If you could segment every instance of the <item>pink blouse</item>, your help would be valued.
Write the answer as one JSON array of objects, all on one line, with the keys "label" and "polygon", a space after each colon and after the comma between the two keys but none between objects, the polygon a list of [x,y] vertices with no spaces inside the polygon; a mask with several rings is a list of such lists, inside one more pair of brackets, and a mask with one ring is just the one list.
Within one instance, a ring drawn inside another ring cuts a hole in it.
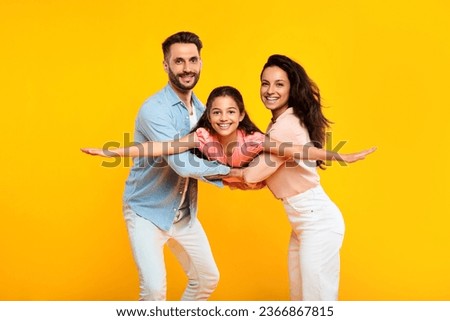
[{"label": "pink blouse", "polygon": [[[259,182],[264,180],[269,188],[275,196],[280,199],[296,195],[320,184],[320,178],[316,170],[316,162],[304,160],[300,161],[291,160],[287,161],[281,158],[271,154],[264,154],[259,156],[244,170],[244,177],[246,182],[251,183]],[[301,123],[294,113],[292,108],[289,108],[268,126],[267,133],[270,137],[280,142],[291,142],[298,145],[304,145],[310,142],[308,131]]]},{"label": "pink blouse", "polygon": [[[263,149],[262,145],[265,139],[265,135],[259,132],[255,132],[252,134],[246,135],[243,130],[237,130],[237,141],[231,146],[222,146],[216,135],[212,134],[207,130],[203,128],[200,128],[195,131],[197,141],[200,145],[199,150],[210,160],[214,160],[232,167],[243,167],[256,157]],[[232,150],[231,154],[227,155],[226,150]]]}]

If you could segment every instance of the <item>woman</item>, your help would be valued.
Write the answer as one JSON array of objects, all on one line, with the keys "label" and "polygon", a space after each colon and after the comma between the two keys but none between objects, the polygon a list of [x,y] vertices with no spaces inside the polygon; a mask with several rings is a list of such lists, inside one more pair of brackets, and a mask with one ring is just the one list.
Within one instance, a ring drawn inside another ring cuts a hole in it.
[{"label": "woman", "polygon": [[[343,240],[345,227],[341,212],[322,189],[316,167],[324,168],[324,161],[304,161],[286,160],[270,154],[263,154],[264,160],[255,159],[248,167],[242,170],[242,175],[246,183],[256,183],[264,180],[274,195],[283,202],[286,213],[292,228],[289,246],[289,267],[290,295],[292,300],[337,300],[338,294],[340,263],[339,253]],[[277,141],[298,145],[304,145],[311,143],[320,148],[324,145],[326,129],[330,123],[322,112],[319,89],[298,63],[283,55],[271,55],[264,66],[260,78],[261,82],[260,95],[265,107],[272,112],[272,119],[266,134]]]}]

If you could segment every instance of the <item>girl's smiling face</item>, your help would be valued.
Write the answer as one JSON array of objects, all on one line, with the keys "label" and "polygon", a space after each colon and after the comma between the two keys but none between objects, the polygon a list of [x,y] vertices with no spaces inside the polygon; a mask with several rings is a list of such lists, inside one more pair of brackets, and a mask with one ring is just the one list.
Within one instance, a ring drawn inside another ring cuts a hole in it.
[{"label": "girl's smiling face", "polygon": [[240,122],[244,118],[245,114],[240,112],[238,105],[232,97],[228,96],[220,96],[215,98],[213,102],[209,111],[208,117],[212,127],[217,134],[223,138],[227,138],[234,139],[236,136],[236,132]]}]

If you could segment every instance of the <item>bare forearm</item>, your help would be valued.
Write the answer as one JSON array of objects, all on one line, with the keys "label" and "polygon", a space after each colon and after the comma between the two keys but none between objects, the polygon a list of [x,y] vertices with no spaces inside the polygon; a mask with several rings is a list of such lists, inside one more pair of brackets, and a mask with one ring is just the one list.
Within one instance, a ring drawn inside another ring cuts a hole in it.
[{"label": "bare forearm", "polygon": [[92,155],[100,156],[105,157],[128,157],[151,156],[158,156],[162,155],[163,151],[163,142],[146,142],[145,143],[133,145],[133,146],[118,148],[111,149],[91,148],[82,148],[81,150],[85,153]]},{"label": "bare forearm", "polygon": [[290,159],[315,160],[332,160],[341,156],[335,152],[328,151],[311,146],[305,145],[296,145],[292,143],[288,142],[280,142],[272,139],[264,141],[264,150],[269,153],[286,159]]},{"label": "bare forearm", "polygon": [[368,149],[353,153],[340,153],[332,151],[327,150],[319,149],[315,147],[308,147],[307,152],[307,158],[305,159],[312,160],[325,160],[338,161],[348,163],[352,163],[361,160],[365,159],[366,156],[372,153],[376,150],[376,146]]},{"label": "bare forearm", "polygon": [[273,140],[264,142],[264,150],[272,154],[286,159],[313,160],[319,160],[326,161],[324,160],[349,162],[349,163],[364,159],[369,154],[375,151],[377,149],[373,147],[369,149],[354,153],[350,153],[346,154],[318,148],[313,146],[305,145],[295,145],[287,142],[283,143]]},{"label": "bare forearm", "polygon": [[177,140],[168,142],[150,141],[136,144],[132,146],[112,149],[86,148],[80,149],[84,152],[91,155],[96,155],[106,157],[141,157],[150,156],[155,157],[163,155],[169,155],[181,153],[197,146],[197,144],[194,136],[191,134]]},{"label": "bare forearm", "polygon": [[321,149],[312,146],[302,145],[293,145],[292,148],[288,149],[288,156],[296,159],[313,160],[323,160],[321,161],[330,160],[342,160],[342,156],[339,153],[332,151]]},{"label": "bare forearm", "polygon": [[142,143],[127,147],[111,150],[111,152],[115,153],[119,156],[132,157],[153,156],[155,157],[163,154],[163,144],[165,143],[159,142],[152,142],[148,142]]}]

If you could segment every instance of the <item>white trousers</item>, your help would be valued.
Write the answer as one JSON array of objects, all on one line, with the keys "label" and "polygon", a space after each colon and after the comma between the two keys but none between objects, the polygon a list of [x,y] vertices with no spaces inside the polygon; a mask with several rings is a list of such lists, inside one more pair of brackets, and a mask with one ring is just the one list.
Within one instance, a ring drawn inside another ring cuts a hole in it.
[{"label": "white trousers", "polygon": [[134,258],[138,268],[140,281],[140,300],[166,300],[166,272],[163,249],[166,243],[179,261],[188,278],[188,283],[181,300],[207,300],[216,287],[219,279],[219,272],[213,257],[207,237],[199,221],[195,219],[190,222],[190,216],[186,217],[172,226],[169,231],[162,231],[151,222],[137,215],[128,205],[124,205],[124,214]]},{"label": "white trousers", "polygon": [[291,300],[319,301],[324,300],[332,301],[337,300],[338,296],[340,265],[340,258],[339,253],[343,240],[345,228],[341,212],[319,185],[303,193],[283,199],[284,205],[292,230],[289,246],[288,264],[289,268],[290,292]]}]

